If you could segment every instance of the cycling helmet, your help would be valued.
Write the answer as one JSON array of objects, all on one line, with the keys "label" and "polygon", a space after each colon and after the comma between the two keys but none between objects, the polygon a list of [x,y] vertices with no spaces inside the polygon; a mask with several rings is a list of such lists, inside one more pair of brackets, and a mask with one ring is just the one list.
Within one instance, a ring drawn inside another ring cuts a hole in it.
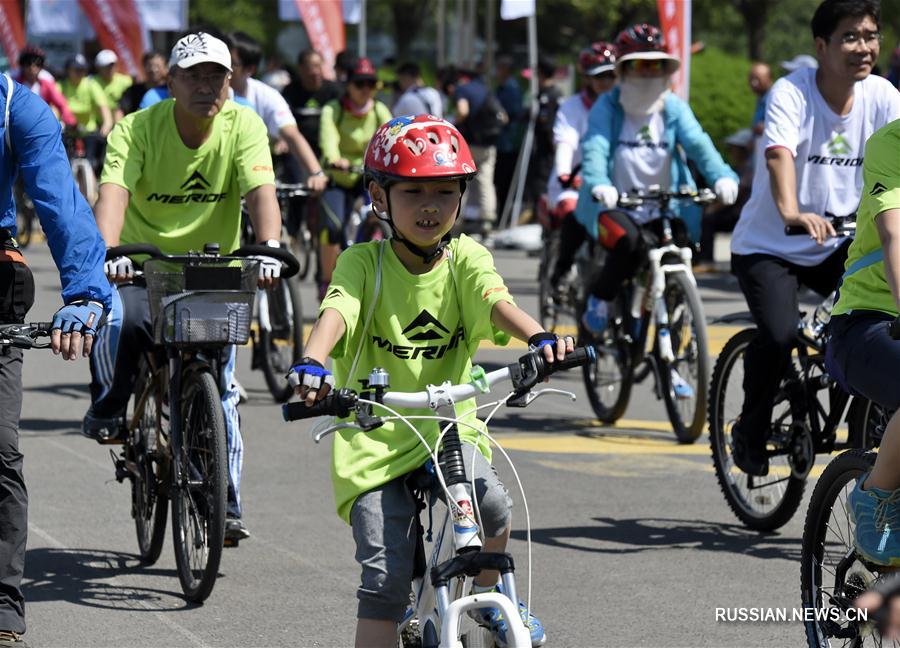
[{"label": "cycling helmet", "polygon": [[580,53],[578,61],[578,68],[581,73],[587,76],[595,76],[615,70],[616,54],[616,48],[613,44],[601,41],[593,43],[590,47],[585,49]]},{"label": "cycling helmet", "polygon": [[21,67],[36,62],[43,66],[46,56],[44,50],[38,46],[33,44],[28,44],[19,51],[18,64]]},{"label": "cycling helmet", "polygon": [[[370,180],[385,188],[396,182],[408,180],[460,180],[461,192],[465,190],[466,182],[475,176],[477,169],[468,145],[456,127],[443,119],[430,115],[423,114],[396,117],[381,126],[369,142],[364,159],[364,170],[366,182]],[[450,239],[449,231],[434,251],[425,251],[404,238],[394,225],[390,211],[390,191],[385,191],[388,209],[386,217],[378,215],[391,226],[393,237],[405,245],[408,249],[428,263],[439,256]]]},{"label": "cycling helmet", "polygon": [[679,59],[667,52],[665,39],[662,32],[656,27],[647,23],[643,23],[628,28],[620,32],[616,39],[618,58],[616,63],[617,67],[630,60],[640,59],[651,60],[666,60],[669,74],[676,71],[680,65]]}]

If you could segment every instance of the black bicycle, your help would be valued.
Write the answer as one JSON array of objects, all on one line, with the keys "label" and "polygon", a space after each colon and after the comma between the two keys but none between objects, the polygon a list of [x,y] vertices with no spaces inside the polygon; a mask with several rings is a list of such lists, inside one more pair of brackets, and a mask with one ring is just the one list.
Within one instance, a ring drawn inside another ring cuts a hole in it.
[{"label": "black bicycle", "polygon": [[624,415],[629,402],[632,386],[653,375],[656,396],[663,400],[677,439],[682,443],[692,443],[701,435],[706,415],[709,363],[705,315],[691,269],[692,247],[674,238],[672,224],[675,215],[671,206],[672,200],[686,200],[700,205],[715,201],[715,194],[708,190],[667,192],[657,186],[620,196],[618,205],[625,210],[644,205],[655,210],[653,219],[640,225],[645,257],[635,277],[628,280],[610,306],[608,327],[598,336],[588,333],[581,324],[583,304],[578,314],[580,344],[590,344],[596,348],[596,361],[584,367],[584,380],[590,402],[597,418],[605,423],[613,423]]},{"label": "black bicycle", "polygon": [[121,455],[111,451],[118,481],[130,480],[132,491],[132,510],[141,558],[146,563],[154,563],[160,555],[165,531],[167,502],[171,501],[176,565],[185,598],[200,603],[209,596],[215,583],[225,540],[226,502],[227,492],[226,433],[221,390],[224,366],[223,349],[228,345],[239,345],[248,342],[258,278],[258,261],[246,257],[263,254],[280,259],[286,266],[282,276],[295,275],[299,265],[289,252],[257,245],[245,246],[225,257],[218,254],[218,245],[207,245],[202,253],[166,256],[150,244],[131,244],[108,249],[107,258],[149,256],[135,280],[146,283],[156,346],[142,357],[130,415],[124,417]]},{"label": "black bicycle", "polygon": [[[767,449],[770,466],[768,475],[761,477],[748,475],[734,465],[731,431],[742,410],[744,398],[744,355],[758,333],[749,312],[735,313],[719,319],[718,323],[749,323],[748,327],[731,337],[723,348],[714,367],[710,388],[709,424],[711,452],[717,480],[729,506],[740,521],[750,528],[765,531],[777,529],[791,519],[801,502],[808,474],[814,466],[817,454],[825,454],[849,448],[871,448],[879,445],[887,420],[884,410],[866,399],[850,397],[827,373],[824,366],[824,351],[831,306],[834,298],[834,293],[810,314],[800,313],[797,347],[775,397]],[[854,216],[831,218],[838,236],[851,236],[855,230]],[[806,229],[791,227],[787,232],[792,235],[806,234]],[[846,436],[838,435],[843,421],[849,428]]]}]

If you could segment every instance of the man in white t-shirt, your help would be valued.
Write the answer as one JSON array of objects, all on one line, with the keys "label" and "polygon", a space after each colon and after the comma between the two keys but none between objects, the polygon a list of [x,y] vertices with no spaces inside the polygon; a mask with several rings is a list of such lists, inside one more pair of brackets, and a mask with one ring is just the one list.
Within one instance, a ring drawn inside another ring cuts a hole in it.
[{"label": "man in white t-shirt", "polygon": [[[760,333],[745,353],[744,401],[741,417],[732,429],[733,454],[736,465],[749,474],[761,476],[769,472],[766,448],[774,399],[794,348],[799,320],[797,291],[802,284],[826,297],[838,286],[850,241],[838,238],[825,214],[844,215],[855,213],[860,199],[864,145],[870,134],[900,116],[900,94],[886,80],[870,73],[878,57],[880,40],[878,4],[872,0],[826,0],[818,8],[811,22],[819,68],[803,67],[776,82],[769,95],[762,146],[766,154],[757,156],[752,195],[742,212],[732,239],[732,266]],[[809,235],[786,236],[784,229],[787,225],[804,227]]]},{"label": "man in white t-shirt", "polygon": [[309,172],[306,183],[308,188],[316,193],[324,191],[328,181],[312,148],[300,132],[290,107],[282,95],[275,89],[253,78],[262,56],[261,47],[253,38],[242,32],[234,32],[229,35],[228,44],[231,52],[232,66],[231,87],[235,94],[246,99],[263,120],[271,138],[281,140],[287,145],[287,149]]},{"label": "man in white t-shirt", "polygon": [[434,115],[439,118],[443,118],[443,111],[442,98],[436,89],[423,85],[419,64],[412,62],[405,62],[397,70],[397,83],[401,93],[391,110],[392,114],[400,116],[426,114]]}]

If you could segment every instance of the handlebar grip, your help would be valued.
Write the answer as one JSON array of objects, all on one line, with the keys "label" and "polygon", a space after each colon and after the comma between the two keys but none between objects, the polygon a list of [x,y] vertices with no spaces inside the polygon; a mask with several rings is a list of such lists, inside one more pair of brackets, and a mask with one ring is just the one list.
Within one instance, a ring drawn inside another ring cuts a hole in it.
[{"label": "handlebar grip", "polygon": [[115,258],[124,256],[128,257],[136,255],[148,255],[153,258],[162,258],[164,255],[156,246],[145,243],[134,243],[116,246],[108,248],[106,252],[106,260],[110,260]]},{"label": "handlebar grip", "polygon": [[257,244],[247,244],[232,252],[230,256],[245,257],[256,255],[268,256],[276,259],[282,262],[286,266],[281,273],[281,278],[289,278],[299,273],[300,267],[299,263],[295,256],[289,251],[283,248],[278,248]]},{"label": "handlebar grip", "polygon": [[579,347],[572,352],[567,354],[563,360],[550,363],[545,363],[545,372],[547,376],[557,372],[570,369],[588,364],[589,362],[593,362],[596,356],[596,350],[592,347]]},{"label": "handlebar grip", "polygon": [[303,419],[314,418],[321,416],[334,415],[335,393],[330,393],[310,407],[303,401],[299,401],[288,403],[282,405],[282,415],[284,420],[289,422]]},{"label": "handlebar grip", "polygon": [[805,227],[796,225],[792,225],[790,226],[785,226],[784,231],[787,236],[792,236],[807,235],[808,232]]}]

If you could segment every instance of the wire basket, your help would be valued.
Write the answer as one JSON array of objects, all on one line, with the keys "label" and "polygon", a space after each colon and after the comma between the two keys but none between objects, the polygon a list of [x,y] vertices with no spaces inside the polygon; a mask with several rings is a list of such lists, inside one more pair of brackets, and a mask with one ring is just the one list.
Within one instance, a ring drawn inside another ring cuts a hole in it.
[{"label": "wire basket", "polygon": [[258,274],[258,261],[247,259],[198,258],[187,260],[149,260],[143,263],[155,343],[183,347],[238,345],[246,344],[249,338]]}]

